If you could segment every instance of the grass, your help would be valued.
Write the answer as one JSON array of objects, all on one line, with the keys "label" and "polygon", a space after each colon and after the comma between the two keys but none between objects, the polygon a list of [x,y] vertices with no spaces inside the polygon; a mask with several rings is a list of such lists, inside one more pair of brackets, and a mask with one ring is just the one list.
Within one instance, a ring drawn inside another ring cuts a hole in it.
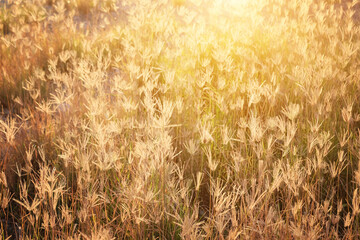
[{"label": "grass", "polygon": [[25,239],[359,239],[360,187],[359,159],[360,135],[359,25],[357,1],[269,0],[243,1],[235,7],[224,1],[174,0],[155,1],[149,0],[66,1],[52,0],[8,1],[0,7],[0,202],[1,238]]}]

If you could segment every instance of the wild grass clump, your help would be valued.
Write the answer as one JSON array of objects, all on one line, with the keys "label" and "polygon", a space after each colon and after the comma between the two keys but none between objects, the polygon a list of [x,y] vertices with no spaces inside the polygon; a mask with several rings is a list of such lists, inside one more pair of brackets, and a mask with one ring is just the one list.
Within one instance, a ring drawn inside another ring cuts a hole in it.
[{"label": "wild grass clump", "polygon": [[220,1],[139,0],[75,1],[52,0],[10,1],[0,4],[0,230],[1,238],[28,239],[354,239],[359,238],[360,220],[360,140],[359,17],[357,1],[267,0],[243,1],[236,7]]}]

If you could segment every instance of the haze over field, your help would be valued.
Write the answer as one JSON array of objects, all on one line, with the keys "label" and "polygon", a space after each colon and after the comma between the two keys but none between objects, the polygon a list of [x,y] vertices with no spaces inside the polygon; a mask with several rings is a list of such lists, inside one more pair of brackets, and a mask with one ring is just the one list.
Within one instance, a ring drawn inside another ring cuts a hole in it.
[{"label": "haze over field", "polygon": [[337,0],[119,0],[0,0],[0,236],[4,239],[353,239],[360,238],[360,93],[360,52],[359,1]]}]

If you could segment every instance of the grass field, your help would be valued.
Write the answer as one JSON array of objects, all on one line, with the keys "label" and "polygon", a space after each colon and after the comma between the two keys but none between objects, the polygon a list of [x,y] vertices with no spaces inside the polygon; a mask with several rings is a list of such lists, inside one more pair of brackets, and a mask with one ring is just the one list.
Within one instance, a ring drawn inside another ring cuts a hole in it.
[{"label": "grass field", "polygon": [[360,27],[358,1],[332,0],[254,0],[244,1],[194,0],[4,0],[0,2],[0,232],[2,239],[335,239],[360,239]]}]

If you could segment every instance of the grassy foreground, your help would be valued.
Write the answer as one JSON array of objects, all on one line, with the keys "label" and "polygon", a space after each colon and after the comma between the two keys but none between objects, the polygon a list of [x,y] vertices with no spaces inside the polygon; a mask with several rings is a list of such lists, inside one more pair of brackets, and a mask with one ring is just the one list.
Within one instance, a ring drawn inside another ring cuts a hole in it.
[{"label": "grassy foreground", "polygon": [[360,191],[360,25],[357,17],[358,1],[304,0],[265,0],[239,1],[236,7],[227,5],[226,1],[176,0],[6,0],[0,2],[0,237],[6,239],[103,239],[360,239]]}]

